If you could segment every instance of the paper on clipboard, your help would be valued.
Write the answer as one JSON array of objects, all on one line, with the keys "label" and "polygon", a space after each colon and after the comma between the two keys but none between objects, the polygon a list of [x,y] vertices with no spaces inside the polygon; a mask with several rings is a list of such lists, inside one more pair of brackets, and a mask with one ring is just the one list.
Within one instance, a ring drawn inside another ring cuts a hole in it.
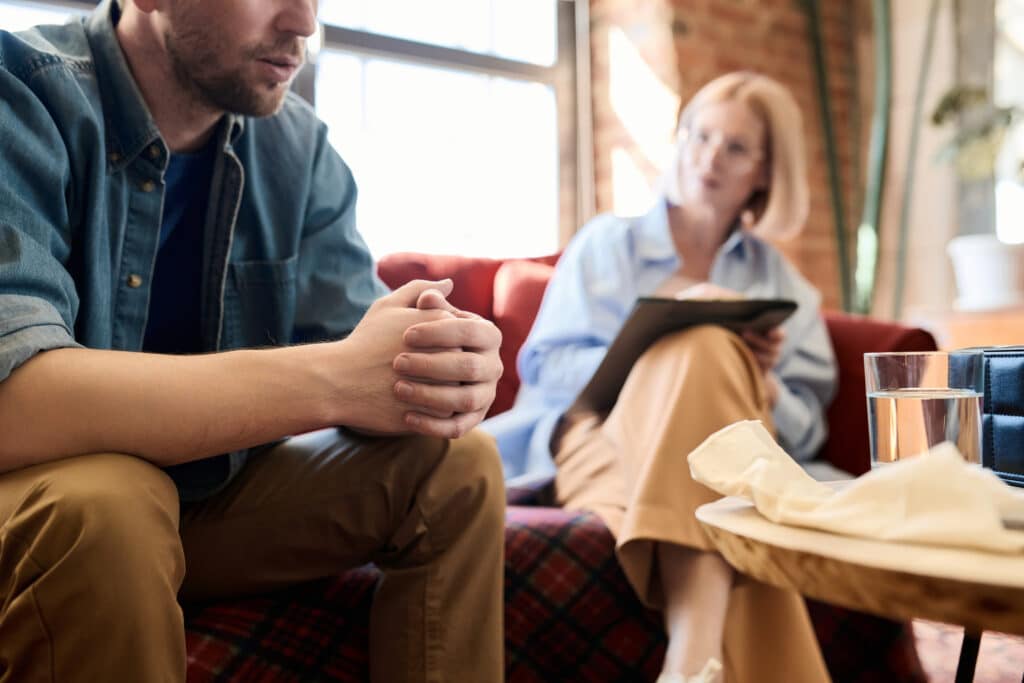
[{"label": "paper on clipboard", "polygon": [[647,348],[662,335],[696,325],[711,324],[719,325],[736,332],[747,330],[764,331],[779,325],[797,309],[796,301],[781,299],[751,299],[717,300],[640,297],[590,381],[579,394],[573,406],[575,408],[603,411],[611,409],[634,363]]}]

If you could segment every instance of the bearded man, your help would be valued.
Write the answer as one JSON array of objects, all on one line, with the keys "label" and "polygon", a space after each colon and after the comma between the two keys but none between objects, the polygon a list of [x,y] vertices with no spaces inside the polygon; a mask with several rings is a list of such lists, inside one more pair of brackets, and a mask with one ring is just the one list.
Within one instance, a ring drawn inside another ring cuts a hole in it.
[{"label": "bearded man", "polygon": [[326,127],[289,88],[316,25],[316,0],[107,0],[82,21],[0,35],[0,252],[0,681],[185,681],[186,657],[181,600],[208,600],[272,590],[374,561],[385,571],[371,611],[371,674],[373,681],[501,681],[503,476],[492,440],[472,430],[488,409],[501,371],[496,327],[447,303],[452,283],[416,281],[390,293],[377,278],[373,261],[355,226],[356,187],[349,169],[326,141]]}]

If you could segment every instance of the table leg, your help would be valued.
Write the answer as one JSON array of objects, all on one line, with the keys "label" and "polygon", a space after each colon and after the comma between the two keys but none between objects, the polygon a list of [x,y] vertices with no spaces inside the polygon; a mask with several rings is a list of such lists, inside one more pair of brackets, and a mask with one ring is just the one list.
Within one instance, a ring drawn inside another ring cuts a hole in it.
[{"label": "table leg", "polygon": [[977,632],[969,631],[965,629],[962,644],[961,651],[954,683],[969,683],[973,681],[978,653],[980,645],[981,633]]}]

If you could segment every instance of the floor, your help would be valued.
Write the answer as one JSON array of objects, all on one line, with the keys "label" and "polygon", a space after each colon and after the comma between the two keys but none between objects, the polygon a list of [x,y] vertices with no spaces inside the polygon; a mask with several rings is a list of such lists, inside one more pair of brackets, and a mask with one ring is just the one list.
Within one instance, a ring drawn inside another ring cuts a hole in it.
[{"label": "floor", "polygon": [[[962,629],[932,622],[916,620],[914,626],[919,655],[932,683],[953,683],[962,640]],[[975,675],[974,683],[1021,683],[1024,672],[1024,638],[1002,634],[986,632],[982,637]]]}]

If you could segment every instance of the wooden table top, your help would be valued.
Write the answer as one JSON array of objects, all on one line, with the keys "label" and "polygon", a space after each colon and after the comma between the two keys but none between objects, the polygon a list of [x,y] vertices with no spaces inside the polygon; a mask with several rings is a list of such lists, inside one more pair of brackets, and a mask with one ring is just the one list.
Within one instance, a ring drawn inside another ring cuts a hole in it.
[{"label": "wooden table top", "polygon": [[696,517],[725,559],[741,573],[822,601],[894,619],[924,618],[963,626],[971,631],[995,630],[1024,636],[1024,556],[931,546],[890,543],[771,523],[745,499],[729,497],[697,508]]}]

